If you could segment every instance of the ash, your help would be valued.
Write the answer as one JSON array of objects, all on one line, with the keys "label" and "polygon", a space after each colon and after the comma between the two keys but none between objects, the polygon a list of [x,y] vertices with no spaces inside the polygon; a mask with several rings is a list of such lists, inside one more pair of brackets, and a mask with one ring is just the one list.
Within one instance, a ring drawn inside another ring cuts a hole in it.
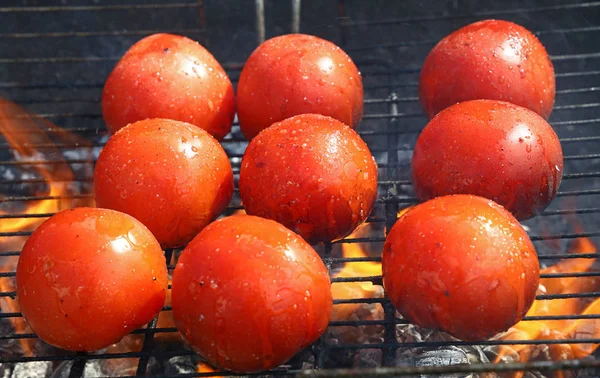
[{"label": "ash", "polygon": [[[396,354],[396,366],[449,366],[461,364],[470,364],[489,363],[490,361],[480,346],[442,346],[438,347],[399,348]],[[459,341],[444,332],[426,329],[410,324],[401,324],[396,327],[396,335],[399,343],[430,342],[455,342]],[[498,376],[494,373],[484,373],[478,374],[472,373],[467,375],[455,374],[447,375],[447,377],[454,378],[494,378]],[[432,375],[419,375],[419,378],[424,378],[433,377]]]}]

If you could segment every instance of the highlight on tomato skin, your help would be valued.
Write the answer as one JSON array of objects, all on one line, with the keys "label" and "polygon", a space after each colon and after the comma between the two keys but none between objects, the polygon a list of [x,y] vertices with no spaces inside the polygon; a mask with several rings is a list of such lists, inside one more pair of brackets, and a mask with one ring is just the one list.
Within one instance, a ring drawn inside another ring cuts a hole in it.
[{"label": "highlight on tomato skin", "polygon": [[174,270],[172,282],[172,309],[177,328],[190,345],[213,366],[237,372],[248,373],[271,369],[284,363],[297,353],[317,340],[327,328],[332,308],[332,299],[328,271],[318,255],[311,246],[299,236],[275,221],[248,215],[234,215],[216,220],[199,233],[183,251]]},{"label": "highlight on tomato skin", "polygon": [[181,246],[190,241],[197,233],[226,209],[233,195],[233,172],[228,157],[219,143],[208,132],[188,123],[164,119],[148,119],[128,125],[111,137],[101,152],[97,161],[94,176],[94,192],[97,205],[130,214],[147,226],[164,248]]},{"label": "highlight on tomato skin", "polygon": [[333,118],[315,114],[301,114],[275,124],[264,130],[251,141],[242,159],[239,184],[240,196],[248,214],[275,220],[299,234],[310,243],[326,242],[342,238],[353,232],[370,214],[377,196],[377,165],[367,145],[354,130]]},{"label": "highlight on tomato skin", "polygon": [[431,118],[442,110],[458,102],[479,99],[504,100],[525,107],[548,119],[552,111],[555,98],[555,78],[553,65],[546,50],[534,34],[525,28],[512,22],[500,20],[483,20],[468,25],[455,31],[444,38],[432,49],[425,60],[421,70],[419,82],[419,97],[423,110]]},{"label": "highlight on tomato skin", "polygon": [[362,117],[363,111],[363,88],[361,75],[353,61],[341,48],[326,40],[314,36],[301,34],[288,34],[269,39],[260,45],[247,60],[242,70],[237,88],[236,103],[241,130],[247,139],[251,140],[262,130],[274,123],[299,114],[314,113],[332,117],[355,129]]},{"label": "highlight on tomato skin", "polygon": [[468,341],[484,340],[506,330],[521,320],[534,302],[539,280],[539,264],[535,249],[527,234],[516,219],[504,208],[488,199],[470,195],[450,195],[436,198],[418,205],[399,218],[388,234],[382,256],[383,284],[387,296],[398,311],[410,322],[422,327],[442,330],[461,340]]},{"label": "highlight on tomato skin", "polygon": [[165,257],[159,243],[145,226],[129,215],[112,210],[95,208],[75,208],[57,213],[40,225],[27,240],[19,259],[16,272],[17,293],[22,314],[35,333],[44,341],[57,347],[74,351],[92,351],[104,348],[116,342],[134,330],[145,325],[157,315],[164,304],[167,287],[167,273]]},{"label": "highlight on tomato skin", "polygon": [[179,35],[160,33],[145,37],[131,46],[117,64],[106,80],[102,95],[102,114],[109,131],[113,133],[130,123],[150,118],[166,118],[191,123],[207,131],[220,141],[231,129],[235,112],[234,88],[224,69],[208,50],[195,41]]},{"label": "highlight on tomato skin", "polygon": [[439,113],[429,122],[418,137],[411,162],[413,187],[419,200],[424,201],[439,196],[454,194],[470,194],[482,196],[493,200],[506,208],[519,220],[531,218],[546,208],[556,196],[562,180],[564,162],[560,141],[553,129],[542,117],[530,110],[507,102],[490,100],[472,100],[451,106]]}]

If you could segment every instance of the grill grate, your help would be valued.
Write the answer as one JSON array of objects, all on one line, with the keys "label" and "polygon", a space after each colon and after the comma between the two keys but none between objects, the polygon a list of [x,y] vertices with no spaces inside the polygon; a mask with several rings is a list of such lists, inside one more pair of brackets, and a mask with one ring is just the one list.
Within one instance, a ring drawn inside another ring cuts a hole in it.
[{"label": "grill grate", "polygon": [[[540,216],[526,222],[542,263],[550,265],[561,259],[594,259],[600,257],[595,251],[575,255],[567,253],[567,244],[574,239],[589,238],[597,245],[600,240],[600,153],[600,51],[596,42],[600,36],[600,2],[545,2],[529,0],[462,2],[455,1],[441,9],[435,0],[398,2],[375,0],[367,5],[357,0],[331,0],[324,2],[280,2],[259,0],[242,4],[234,2],[158,2],[151,4],[141,0],[129,0],[127,4],[115,4],[109,0],[99,1],[73,0],[68,2],[36,1],[34,7],[23,0],[6,0],[0,8],[0,95],[27,107],[39,118],[49,119],[63,130],[44,125],[39,131],[53,140],[65,130],[83,138],[87,143],[69,141],[30,143],[38,150],[60,149],[65,160],[11,161],[7,139],[0,140],[0,168],[36,169],[60,166],[91,166],[109,135],[102,121],[99,103],[104,79],[129,45],[146,35],[158,32],[179,33],[200,41],[221,61],[236,85],[243,62],[260,39],[297,30],[337,41],[354,59],[363,75],[365,90],[365,116],[358,130],[376,157],[380,168],[379,199],[368,222],[377,230],[377,235],[354,237],[322,246],[321,253],[335,284],[357,282],[381,285],[381,276],[335,277],[343,265],[381,261],[380,251],[386,230],[394,224],[398,210],[416,202],[410,181],[410,157],[417,135],[426,122],[416,97],[419,67],[431,47],[452,30],[479,19],[495,17],[515,21],[534,31],[550,52],[557,73],[556,105],[550,122],[559,136],[565,153],[565,172],[559,196]],[[397,351],[409,348],[471,347],[478,346],[600,343],[598,338],[555,340],[491,340],[477,343],[448,340],[400,342],[396,326],[406,325],[386,298],[335,299],[335,305],[353,304],[379,306],[381,319],[333,320],[327,333],[300,357],[271,372],[271,376],[378,377],[461,374],[518,371],[585,370],[598,377],[600,358],[571,361],[537,361],[518,363],[407,367],[398,365]],[[54,376],[82,377],[91,360],[115,361],[136,358],[129,373],[140,376],[156,374],[151,368],[156,361],[195,355],[190,350],[157,348],[157,337],[176,332],[174,328],[159,327],[157,318],[133,334],[144,336],[139,351],[103,351],[92,354],[47,350],[34,356],[2,353],[0,369],[11,364],[45,361],[53,363]],[[73,195],[37,195],[32,189],[47,182],[41,177],[1,177],[0,182],[0,208],[13,210],[0,215],[0,221],[47,218],[51,213],[27,214],[22,206],[33,203],[90,198],[89,191]],[[331,332],[346,326],[353,329],[381,327],[381,338],[374,342],[332,342]],[[31,228],[0,233],[0,263],[19,255],[20,251],[11,244],[31,234]],[[339,364],[339,355],[377,350],[376,367],[366,370],[346,369],[348,361]],[[236,124],[232,133],[222,143],[232,162],[234,173],[238,173],[245,142]],[[37,340],[35,334],[11,331],[0,333],[0,350],[20,340]],[[525,321],[600,319],[600,314],[526,316]],[[339,247],[352,243],[377,252],[366,257],[340,257]],[[537,295],[537,300],[558,300],[568,298],[599,298],[600,292]],[[93,177],[89,173],[63,179],[60,183],[89,189]],[[544,274],[547,279],[600,277],[599,271]],[[206,373],[167,371],[159,375],[179,377],[232,375],[224,372]],[[18,312],[0,311],[0,324],[22,316]],[[170,271],[180,250],[165,250]],[[576,217],[586,230],[573,230],[567,220],[569,216]],[[0,271],[0,280],[12,280],[15,271]],[[16,297],[15,291],[0,291],[0,300]],[[91,149],[92,155],[74,158],[80,149]],[[237,193],[228,213],[240,209]],[[301,370],[306,361],[321,371]],[[226,21],[224,14],[237,22]]]}]

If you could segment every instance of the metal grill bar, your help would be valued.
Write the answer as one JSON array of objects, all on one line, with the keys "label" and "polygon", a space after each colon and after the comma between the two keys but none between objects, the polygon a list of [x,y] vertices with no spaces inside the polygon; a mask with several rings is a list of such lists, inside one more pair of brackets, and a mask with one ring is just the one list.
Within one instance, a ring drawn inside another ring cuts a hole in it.
[{"label": "metal grill bar", "polygon": [[[322,258],[326,265],[341,264],[353,263],[366,262],[381,262],[381,257],[374,256],[372,257],[349,258],[339,257],[335,258],[329,257],[322,257]],[[539,260],[575,259],[585,259],[583,258],[593,259],[600,258],[600,253],[579,253],[575,254],[562,254],[542,255],[538,255]],[[9,251],[5,252],[0,252],[0,256],[16,256],[20,255],[20,251]]]},{"label": "metal grill bar", "polygon": [[[26,64],[49,63],[71,63],[94,62],[99,62],[118,61],[122,56],[110,56],[106,57],[100,56],[67,56],[65,57],[27,57],[5,58],[0,58],[0,63],[7,64]],[[554,61],[575,60],[579,59],[579,60],[600,58],[600,53],[585,53],[581,54],[573,54],[551,55],[550,59]],[[420,67],[414,67],[392,72],[396,74],[408,74],[417,73],[420,71]]]},{"label": "metal grill bar", "polygon": [[[537,295],[535,299],[538,300],[552,300],[559,299],[582,298],[595,298],[600,297],[600,292],[582,292],[584,293],[562,294],[551,294]],[[385,298],[356,298],[354,299],[334,299],[334,304],[372,304],[377,303],[382,304],[390,303],[389,299]]]},{"label": "metal grill bar", "polygon": [[78,38],[85,37],[116,36],[120,37],[129,36],[143,36],[158,33],[189,34],[204,33],[205,29],[195,28],[190,29],[168,30],[111,30],[91,32],[85,32],[81,31],[77,32],[52,32],[30,33],[0,33],[1,38],[29,39],[48,38],[69,38],[74,37]]},{"label": "metal grill bar", "polygon": [[[104,82],[81,82],[65,83],[59,82],[37,83],[4,82],[3,82],[0,82],[0,88],[8,89],[9,88],[38,89],[43,89],[47,88],[58,89],[85,88],[101,88],[104,86]],[[599,75],[600,71],[596,70],[591,70],[589,71],[583,70],[581,71],[555,73],[556,78],[588,76]],[[398,83],[393,86],[391,85],[377,86],[367,85],[364,87],[368,89],[385,88],[390,88],[394,87],[398,88],[419,86],[417,82],[413,83]]]},{"label": "metal grill bar", "polygon": [[583,208],[579,209],[566,209],[550,210],[546,210],[540,215],[543,216],[563,215],[572,214],[580,214],[595,213],[600,212],[600,208]]},{"label": "metal grill bar", "polygon": [[588,368],[596,368],[600,367],[600,361],[592,360],[562,360],[554,362],[539,361],[524,363],[496,364],[483,364],[436,366],[402,367],[388,367],[356,369],[334,369],[315,371],[305,371],[300,373],[297,377],[308,376],[318,378],[333,378],[337,377],[350,378],[371,378],[425,375],[496,372],[500,373],[505,372],[510,372],[540,370],[549,370],[553,371],[564,370],[570,370]]},{"label": "metal grill bar", "polygon": [[[562,180],[568,180],[581,178],[592,177],[600,177],[600,172],[581,172],[583,173],[578,173],[564,174]],[[412,181],[406,180],[388,180],[384,181],[380,181],[379,184],[384,186],[399,185],[410,185]],[[589,137],[591,139],[587,139],[584,141],[600,140],[600,137]],[[401,149],[401,151],[412,151],[412,149]]]},{"label": "metal grill bar", "polygon": [[[361,326],[368,326],[392,324],[393,325],[398,325],[411,324],[407,320],[398,318],[397,318],[392,321],[382,320],[371,320],[333,321],[328,324],[332,327]],[[595,314],[593,315],[575,315],[553,316],[536,316],[523,318],[523,321],[550,321],[571,320],[594,319],[600,319],[600,314]]]},{"label": "metal grill bar", "polygon": [[183,8],[196,8],[198,3],[190,2],[172,2],[171,3],[139,4],[100,5],[78,6],[35,6],[13,7],[0,7],[0,13],[14,13],[21,12],[26,13],[43,12],[86,11],[101,11],[124,10],[158,9]]},{"label": "metal grill bar", "polygon": [[[329,351],[327,339],[327,335],[328,331],[325,331],[323,335],[318,339],[314,348],[314,354],[316,362],[316,367],[321,369],[325,367],[325,360]],[[326,243],[325,246],[324,257],[324,261],[331,258],[332,248],[332,243]],[[332,275],[331,268],[331,264],[326,264],[327,270],[330,276]]]},{"label": "metal grill bar", "polygon": [[[403,41],[391,43],[386,43],[375,45],[370,45],[355,47],[344,49],[349,52],[366,51],[388,48],[387,49],[393,48],[426,45],[433,46],[446,36],[439,36],[438,38],[425,40],[417,40]],[[532,33],[538,36],[565,33],[574,33],[593,32],[600,31],[600,27],[596,26],[591,26],[589,27],[581,27],[573,28],[557,29],[534,31]]]},{"label": "metal grill bar", "polygon": [[468,14],[426,16],[402,18],[383,20],[353,21],[345,19],[341,21],[341,26],[345,27],[375,25],[384,25],[406,23],[418,23],[426,21],[439,21],[460,19],[467,18],[483,18],[498,15],[512,15],[520,13],[543,12],[595,7],[600,6],[600,2],[586,2],[584,3],[555,5],[551,6],[545,6],[525,8],[509,8],[500,10],[496,9],[495,10],[475,12]]},{"label": "metal grill bar", "polygon": [[[562,294],[552,294],[540,295],[536,296],[536,300],[551,300],[558,299],[581,298],[593,298],[600,297],[600,292],[583,292],[585,293]],[[334,305],[339,304],[373,304],[377,303],[382,304],[390,304],[389,300],[384,298],[357,298],[353,299],[334,299]],[[11,291],[9,292],[0,292],[0,297],[7,297],[16,298],[16,291]]]},{"label": "metal grill bar", "polygon": [[579,339],[549,340],[489,340],[473,342],[463,341],[447,341],[425,342],[407,342],[399,344],[374,343],[370,344],[340,344],[331,346],[332,349],[367,349],[376,348],[380,349],[393,347],[398,348],[434,347],[453,346],[480,346],[517,345],[536,345],[545,344],[549,345],[566,344],[595,344],[600,343],[600,338],[583,338]]},{"label": "metal grill bar", "polygon": [[555,77],[558,78],[572,77],[583,76],[587,76],[596,75],[600,74],[600,71],[595,70],[589,71],[582,70],[582,71],[575,72],[555,73]]},{"label": "metal grill bar", "polygon": [[[48,180],[40,179],[23,179],[19,180],[0,180],[0,185],[13,185],[34,184],[46,184]],[[77,183],[92,183],[92,177],[85,177],[87,178],[65,179],[56,179],[52,181],[55,183],[70,183],[68,182]],[[0,215],[0,219],[3,218],[3,215]]]},{"label": "metal grill bar", "polygon": [[[345,327],[350,326],[354,327],[363,326],[386,325],[398,325],[411,324],[406,319],[396,318],[390,321],[386,320],[362,320],[340,321],[332,321],[327,325],[330,327]],[[522,321],[551,321],[572,320],[595,319],[600,319],[600,314],[591,314],[587,315],[583,314],[581,315],[570,315],[548,316],[536,316],[524,317]],[[173,333],[178,332],[177,328],[154,328],[150,329],[139,329],[132,332],[132,334],[150,334]],[[22,334],[16,334],[0,335],[0,340],[38,339],[37,335],[32,333],[24,333]],[[0,318],[21,317],[21,313],[13,313],[11,314],[0,314]],[[520,340],[510,340],[512,344],[519,345]],[[539,342],[539,344],[544,344],[543,342]],[[12,315],[10,316],[3,316],[5,315]],[[563,341],[562,343],[567,343]]]},{"label": "metal grill bar", "polygon": [[136,376],[145,376],[148,364],[150,357],[150,353],[154,344],[154,336],[158,320],[159,314],[148,324],[148,327],[144,330],[142,330],[144,335],[144,340],[141,352],[145,354],[138,360],[138,367],[136,372]]},{"label": "metal grill bar", "polygon": [[[3,119],[35,118],[33,119],[41,118],[51,119],[54,118],[77,118],[98,119],[102,118],[102,113],[72,113],[68,112],[66,113],[41,113],[33,115],[9,117],[4,117]],[[376,113],[366,114],[363,116],[363,120],[376,119],[399,118],[424,118],[425,116],[419,112],[414,113],[400,113],[396,114],[382,113]],[[596,103],[585,103],[581,104],[559,105],[554,107],[553,111],[569,110],[596,107],[600,107],[600,102]]]},{"label": "metal grill bar", "polygon": [[[331,278],[331,283],[359,282],[370,282],[377,285],[382,285],[382,276],[365,276],[363,277],[335,277]],[[557,278],[566,278],[589,277],[600,277],[600,271],[595,272],[576,272],[562,273],[540,274],[540,278],[546,278],[550,279]],[[12,271],[13,272],[0,272],[0,277],[15,277],[16,272]],[[579,256],[575,256],[576,258],[580,258]]]},{"label": "metal grill bar", "polygon": [[[61,160],[54,161],[50,160],[46,161],[20,161],[10,160],[0,161],[0,165],[11,166],[37,166],[60,165],[85,164],[94,164],[96,159],[72,159],[70,160]],[[570,155],[564,156],[564,160],[587,160],[598,159],[600,158],[600,154],[589,154],[585,155]],[[0,180],[0,184],[40,183],[48,182],[45,180],[39,179],[23,179],[21,180]],[[387,164],[383,163],[378,165],[378,168],[396,168],[402,166],[400,163],[392,164]],[[578,176],[581,174],[565,174],[566,179],[584,177],[588,176]],[[590,172],[585,174],[594,176],[598,175],[599,173]],[[238,167],[240,163],[232,164],[233,167]],[[374,134],[366,133],[366,135],[372,135]],[[382,133],[383,135],[387,135],[389,133]]]},{"label": "metal grill bar", "polygon": [[[69,361],[105,359],[130,358],[139,358],[148,354],[145,352],[125,352],[123,353],[104,353],[88,355],[49,355],[30,357],[13,357],[3,358],[3,362],[8,363],[30,362],[39,361]],[[159,353],[153,353],[152,355],[157,358],[168,358],[178,356],[185,356],[194,355],[195,353],[191,351],[166,351]]]},{"label": "metal grill bar", "polygon": [[[91,133],[100,136],[108,135],[108,131],[105,126],[102,124],[95,127],[76,127],[54,128],[42,128],[37,130],[33,130],[26,134],[50,134],[67,132],[74,133]],[[591,125],[600,124],[600,119],[596,118],[588,119],[564,121],[559,121],[551,122],[551,125],[555,127],[561,127],[577,125]],[[358,130],[360,136],[366,136],[389,135],[392,131],[384,131],[362,130]],[[241,142],[246,142],[246,138],[229,135],[220,142],[224,143],[228,143],[232,142],[236,143]],[[407,128],[401,130],[393,131],[397,134],[416,134],[420,132],[420,128],[416,129],[411,129]],[[25,132],[14,131],[5,133],[4,135],[17,135],[25,133]],[[35,118],[44,119],[39,115],[33,115],[32,118],[37,119]],[[8,148],[8,144],[5,143],[0,145],[0,149],[3,146]],[[42,144],[33,144],[33,146],[45,146]],[[94,118],[101,119],[100,115]],[[237,123],[232,126],[240,126]],[[390,114],[388,118],[393,118]],[[386,118],[380,116],[376,118]],[[391,104],[393,102],[387,102]]]}]

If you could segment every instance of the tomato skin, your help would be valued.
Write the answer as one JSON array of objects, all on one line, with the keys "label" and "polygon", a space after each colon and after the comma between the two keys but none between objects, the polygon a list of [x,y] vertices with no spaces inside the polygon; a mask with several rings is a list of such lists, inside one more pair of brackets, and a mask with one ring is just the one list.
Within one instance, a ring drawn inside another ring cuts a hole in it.
[{"label": "tomato skin", "polygon": [[555,96],[555,83],[554,68],[544,47],[532,33],[523,27],[508,21],[496,20],[485,20],[470,24],[450,34],[443,39],[431,50],[424,63],[420,74],[419,91],[420,102],[425,112],[430,118],[448,106],[462,101],[480,99],[504,100],[528,108],[548,119],[553,107]]},{"label": "tomato skin", "polygon": [[399,312],[412,323],[428,328],[440,329],[461,340],[470,341],[483,340],[507,329],[522,319],[534,301],[539,281],[539,265],[535,249],[525,231],[511,214],[493,201],[480,197],[468,195],[454,195],[437,198],[416,206],[398,220],[387,237],[382,257],[383,283],[388,297]]},{"label": "tomato skin", "polygon": [[333,117],[355,129],[362,117],[363,111],[363,92],[362,79],[358,70],[348,55],[335,44],[314,36],[299,34],[290,34],[269,39],[258,47],[251,55],[243,67],[237,89],[237,107],[241,130],[249,141],[262,130],[274,123],[299,114],[314,113]]},{"label": "tomato skin", "polygon": [[180,332],[193,348],[213,365],[221,368],[238,372],[253,372],[270,369],[283,364],[295,354],[318,339],[328,325],[332,307],[329,276],[326,267],[312,247],[296,234],[275,221],[247,215],[235,215],[220,219],[205,228],[186,248],[180,257],[173,274],[172,291],[173,316]]},{"label": "tomato skin", "polygon": [[128,125],[111,137],[100,154],[96,164],[94,179],[94,190],[97,205],[127,213],[144,223],[153,233],[164,248],[181,246],[188,242],[204,227],[226,209],[233,195],[233,173],[228,157],[218,142],[205,131],[187,123],[163,119],[149,119]]},{"label": "tomato skin", "polygon": [[57,213],[40,225],[27,241],[19,258],[16,274],[17,292],[22,314],[35,333],[47,343],[65,349],[76,351],[93,351],[109,346],[134,330],[146,324],[156,316],[164,304],[167,287],[167,273],[165,257],[157,241],[146,227],[129,215],[107,209],[89,208],[76,208]]},{"label": "tomato skin", "polygon": [[240,196],[248,214],[276,220],[299,234],[310,243],[330,241],[347,236],[368,217],[377,196],[377,165],[366,144],[354,130],[332,118],[314,114],[303,114],[279,122],[264,130],[251,141],[243,157],[239,182]]},{"label": "tomato skin", "polygon": [[412,180],[417,197],[422,201],[435,197],[451,194],[472,194],[489,198],[505,207],[521,220],[529,218],[541,211],[555,198],[562,180],[563,156],[560,141],[550,125],[541,117],[530,110],[505,102],[489,100],[475,100],[456,104],[442,111],[429,122],[417,139],[412,161]]},{"label": "tomato skin", "polygon": [[164,118],[188,122],[208,131],[211,135],[220,140],[230,131],[235,113],[235,104],[233,86],[225,71],[216,59],[203,47],[195,41],[182,36],[170,34],[155,34],[144,38],[133,45],[118,62],[106,81],[102,95],[102,112],[109,131],[113,133],[130,123],[150,118]]}]

